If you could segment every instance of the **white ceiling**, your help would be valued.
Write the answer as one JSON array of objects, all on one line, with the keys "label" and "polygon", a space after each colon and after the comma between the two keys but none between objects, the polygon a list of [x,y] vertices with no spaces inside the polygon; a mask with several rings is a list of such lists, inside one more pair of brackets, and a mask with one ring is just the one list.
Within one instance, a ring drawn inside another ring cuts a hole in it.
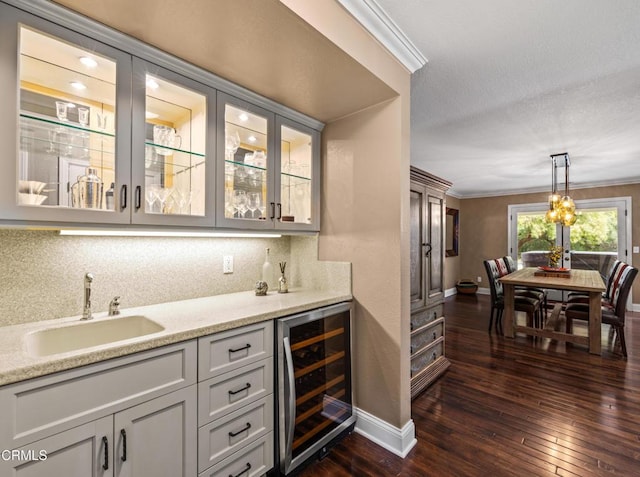
[{"label": "white ceiling", "polygon": [[551,179],[550,154],[568,152],[571,158],[570,178],[572,188],[610,184],[640,182],[640,0],[441,0],[376,0],[380,6],[429,61],[412,76],[411,163],[453,182],[452,194],[461,197],[474,197],[516,192],[548,190]]}]

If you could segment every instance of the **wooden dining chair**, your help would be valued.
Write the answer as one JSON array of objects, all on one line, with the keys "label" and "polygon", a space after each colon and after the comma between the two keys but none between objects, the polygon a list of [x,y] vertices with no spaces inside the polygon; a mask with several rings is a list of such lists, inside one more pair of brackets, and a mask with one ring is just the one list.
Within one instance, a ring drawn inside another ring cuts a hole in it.
[{"label": "wooden dining chair", "polygon": [[[619,340],[623,356],[627,358],[627,351],[624,330],[626,309],[626,305],[632,284],[639,270],[625,263],[620,263],[616,269],[610,291],[610,300],[602,304],[602,323],[611,325],[616,333],[616,338]],[[565,308],[566,326],[566,333],[572,332],[573,322],[576,319],[589,321],[589,304],[582,302],[569,302]]]},{"label": "wooden dining chair", "polygon": [[[502,317],[504,309],[504,295],[502,283],[498,279],[505,275],[506,268],[501,259],[491,259],[483,261],[487,274],[490,287],[491,299],[491,305],[489,327],[489,332],[491,332],[495,313],[495,326],[496,332],[502,333]],[[536,298],[530,296],[518,295],[514,295],[514,305],[515,311],[521,311],[526,313],[528,326],[530,326],[536,322],[536,317],[540,310],[542,302]]]}]

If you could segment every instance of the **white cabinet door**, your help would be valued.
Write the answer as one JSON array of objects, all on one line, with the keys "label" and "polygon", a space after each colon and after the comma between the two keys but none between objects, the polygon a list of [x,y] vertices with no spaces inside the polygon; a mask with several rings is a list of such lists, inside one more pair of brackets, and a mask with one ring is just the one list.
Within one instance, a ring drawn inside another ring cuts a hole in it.
[{"label": "white cabinet door", "polygon": [[79,426],[25,446],[15,452],[12,457],[7,460],[3,457],[0,467],[0,475],[16,477],[50,477],[54,476],[75,477],[113,477],[112,453],[113,447],[112,430],[113,420],[112,415],[104,418]]},{"label": "white cabinet door", "polygon": [[134,57],[132,177],[133,197],[132,222],[138,224],[201,226],[212,227],[214,223],[214,198],[216,93],[214,89],[141,59]]},{"label": "white cabinet door", "polygon": [[[0,161],[3,173],[0,177],[0,217],[7,220],[97,223],[130,223],[130,216],[127,198],[131,159],[131,56],[124,52],[4,4],[0,4],[0,29],[3,35],[0,45],[0,58],[3,70],[0,80],[0,88],[3,92],[3,114],[0,120]],[[82,172],[75,171],[69,177],[69,164],[75,164]]]},{"label": "white cabinet door", "polygon": [[139,405],[116,414],[114,420],[114,432],[116,443],[114,454],[115,476],[120,477],[194,477],[197,473],[197,387],[193,385]]}]

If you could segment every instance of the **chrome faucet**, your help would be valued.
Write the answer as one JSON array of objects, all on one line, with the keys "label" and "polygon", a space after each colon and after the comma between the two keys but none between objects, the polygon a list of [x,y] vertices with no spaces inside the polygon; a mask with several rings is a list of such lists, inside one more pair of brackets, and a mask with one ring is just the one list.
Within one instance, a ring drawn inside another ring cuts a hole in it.
[{"label": "chrome faucet", "polygon": [[110,301],[109,306],[108,316],[114,316],[120,314],[119,306],[120,304],[120,296],[116,296]]},{"label": "chrome faucet", "polygon": [[93,280],[93,274],[87,272],[84,277],[84,298],[82,320],[88,320],[92,319],[91,302],[90,297],[91,299],[91,284]]}]

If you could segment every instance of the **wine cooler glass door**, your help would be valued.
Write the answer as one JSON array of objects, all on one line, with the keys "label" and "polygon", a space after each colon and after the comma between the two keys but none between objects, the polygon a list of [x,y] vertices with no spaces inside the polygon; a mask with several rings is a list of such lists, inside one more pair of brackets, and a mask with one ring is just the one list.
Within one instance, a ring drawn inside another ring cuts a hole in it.
[{"label": "wine cooler glass door", "polygon": [[282,321],[279,333],[282,353],[280,361],[282,422],[281,427],[281,454],[283,470],[287,473],[318,452],[320,448],[339,434],[354,421],[351,378],[350,333],[350,304],[341,304],[307,314],[299,315]]}]

